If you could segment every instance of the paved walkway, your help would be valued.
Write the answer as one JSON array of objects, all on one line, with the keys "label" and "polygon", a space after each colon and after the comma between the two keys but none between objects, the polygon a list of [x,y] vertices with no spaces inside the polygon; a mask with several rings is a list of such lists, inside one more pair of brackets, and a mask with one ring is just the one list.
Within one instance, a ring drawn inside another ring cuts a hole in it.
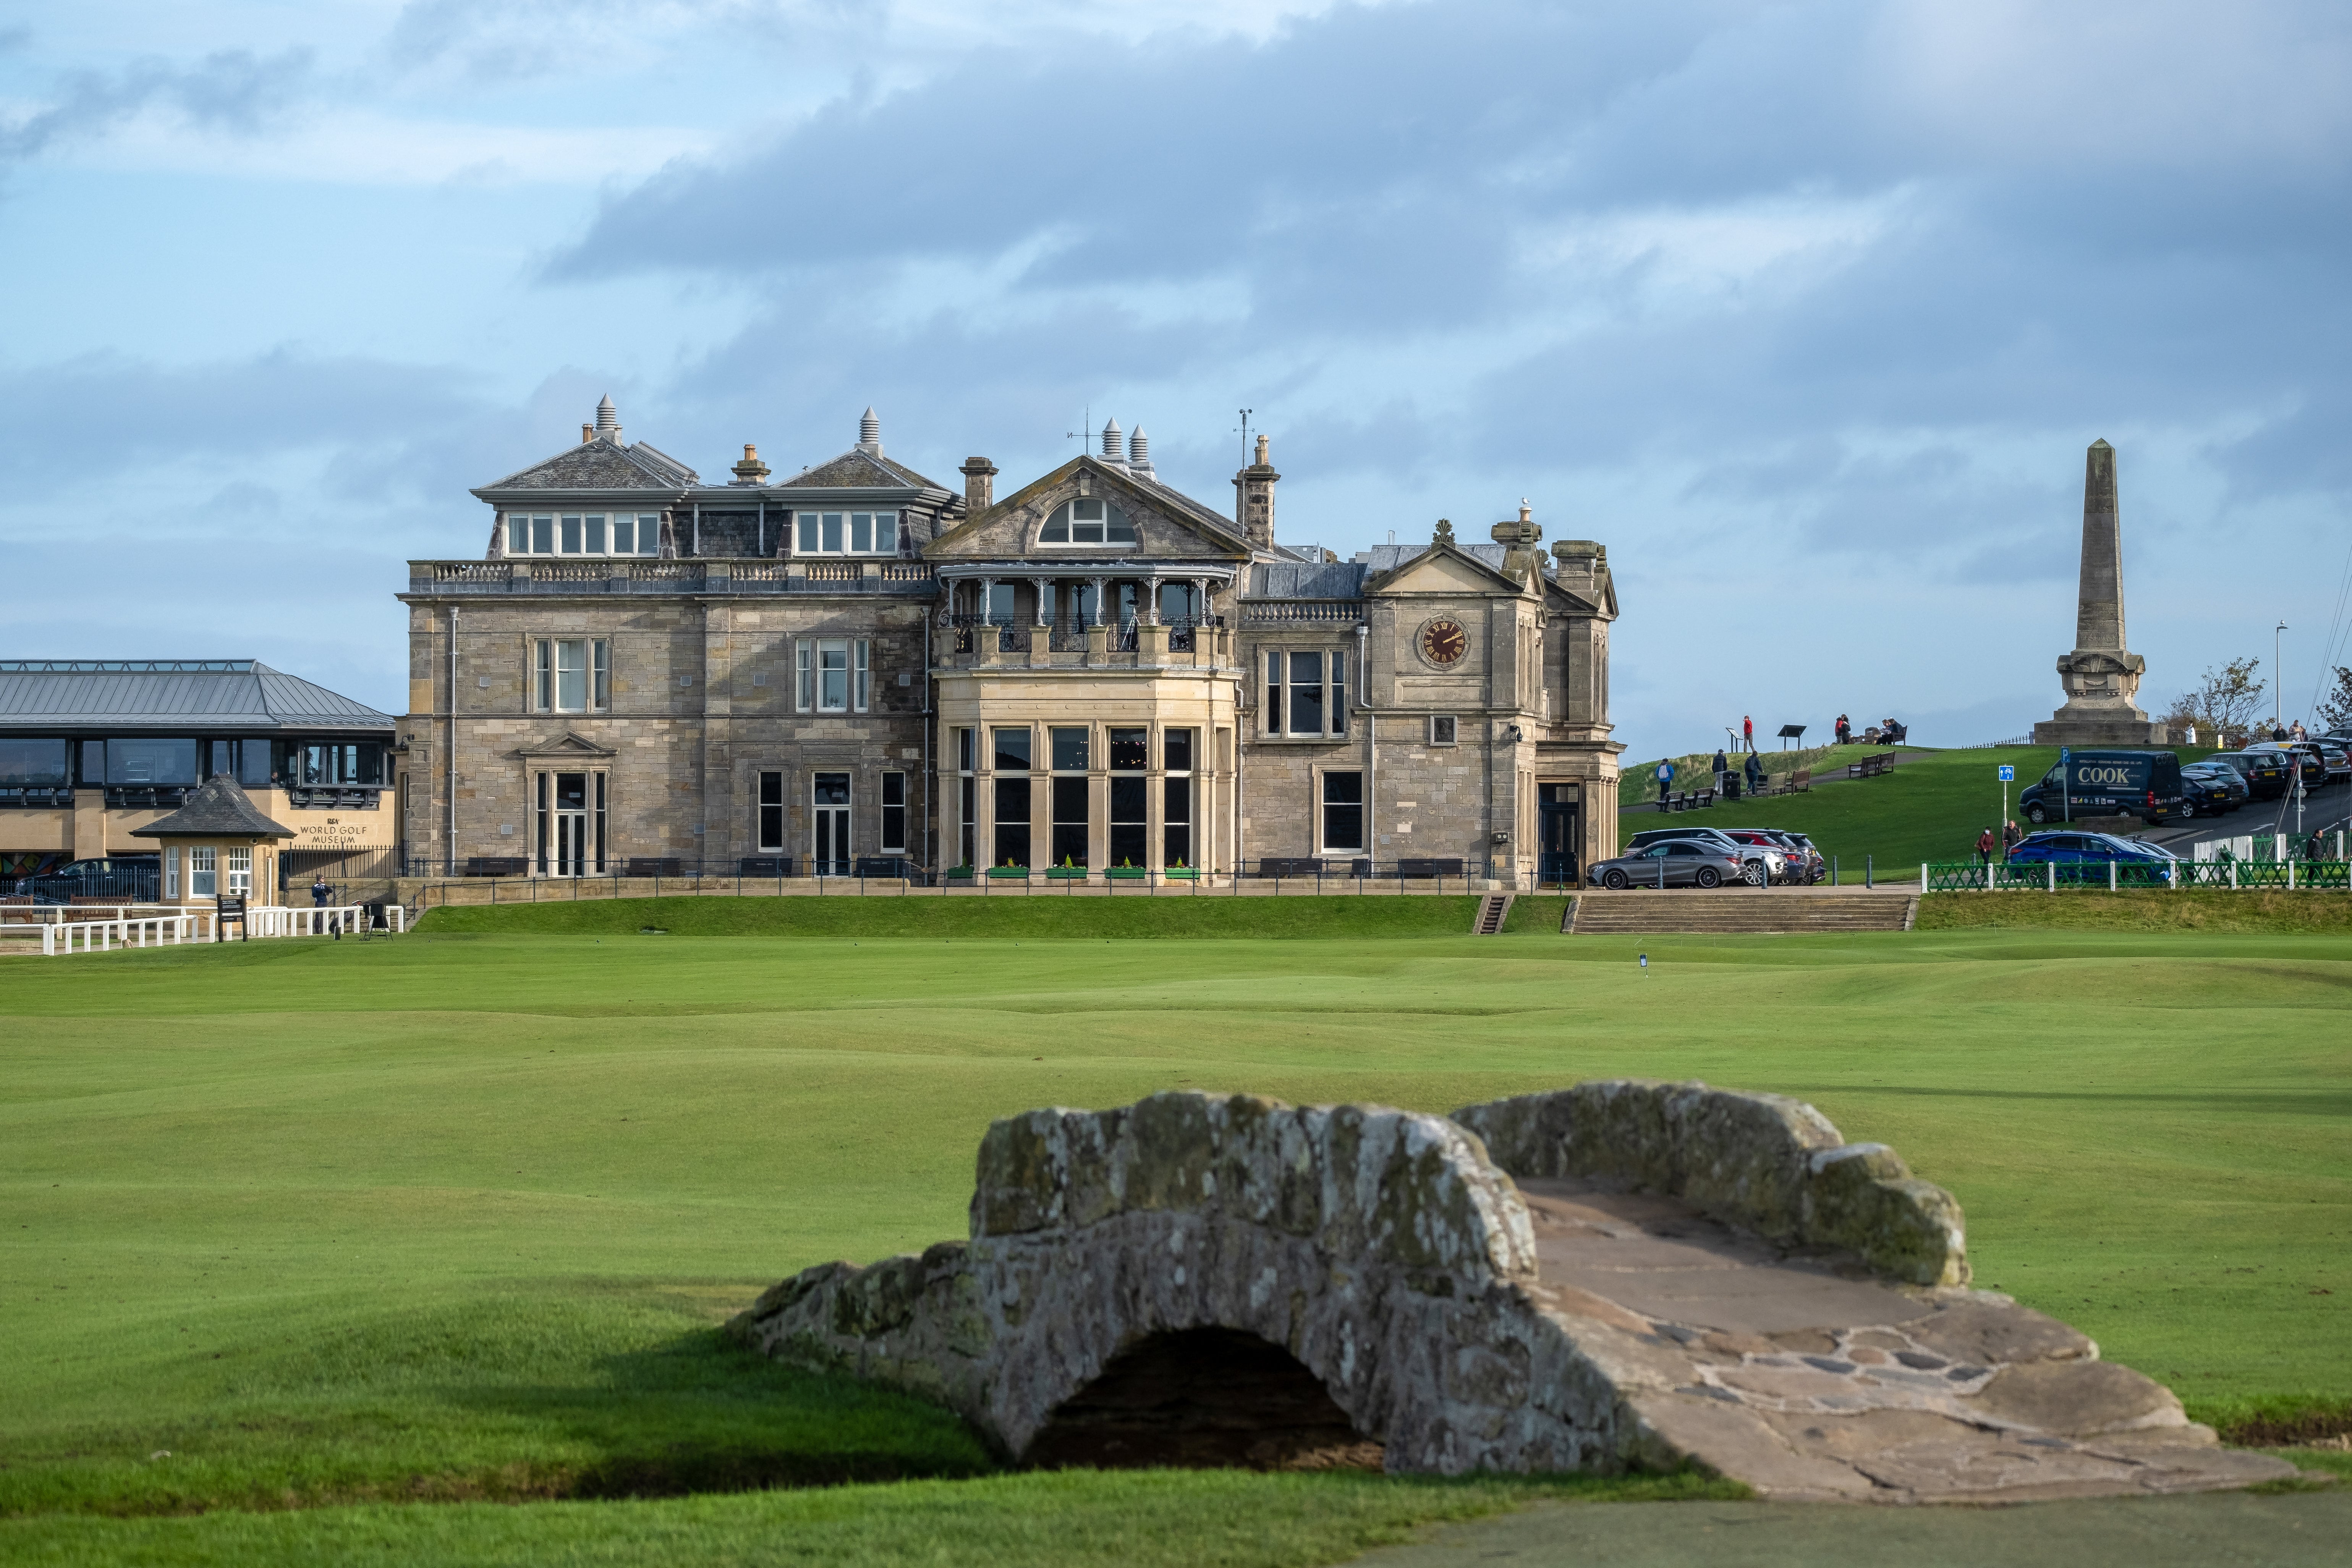
[{"label": "paved walkway", "polygon": [[2003,1502],[2242,1487],[2294,1474],[2279,1458],[2220,1448],[2210,1428],[2189,1423],[2170,1390],[2129,1368],[2101,1360],[2096,1345],[2072,1327],[1990,1291],[1895,1286],[1838,1254],[1794,1254],[1720,1225],[1675,1197],[1605,1191],[1578,1180],[1520,1179],[1538,1244],[1538,1302],[1607,1367],[1643,1419],[1672,1445],[1773,1499],[1804,1500]]},{"label": "paved walkway", "polygon": [[1496,1519],[1446,1529],[1423,1542],[1379,1550],[1356,1560],[1364,1568],[1466,1568],[1491,1563],[1532,1568],[1789,1568],[1802,1564],[1868,1563],[2015,1568],[2338,1568],[2352,1557],[2352,1490],[2336,1489],[2258,1497],[2242,1493],[2048,1502],[2012,1508],[1869,1509],[1764,1503],[1546,1505]]}]

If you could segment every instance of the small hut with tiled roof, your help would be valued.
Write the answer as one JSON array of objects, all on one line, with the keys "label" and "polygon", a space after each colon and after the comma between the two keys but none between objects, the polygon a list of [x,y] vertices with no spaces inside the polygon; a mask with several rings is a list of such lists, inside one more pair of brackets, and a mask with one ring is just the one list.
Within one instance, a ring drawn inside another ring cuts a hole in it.
[{"label": "small hut with tiled roof", "polygon": [[180,810],[131,831],[132,836],[157,839],[163,855],[162,902],[186,905],[208,903],[219,897],[246,897],[254,907],[275,904],[277,840],[295,838],[295,831],[277,823],[256,808],[229,773],[216,773],[193,794]]}]

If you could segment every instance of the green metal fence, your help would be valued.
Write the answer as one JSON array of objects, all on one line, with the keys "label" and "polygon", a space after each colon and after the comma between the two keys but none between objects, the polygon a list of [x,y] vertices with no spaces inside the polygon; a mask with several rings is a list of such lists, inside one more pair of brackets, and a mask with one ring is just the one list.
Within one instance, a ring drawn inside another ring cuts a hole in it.
[{"label": "green metal fence", "polygon": [[1921,886],[1926,892],[1996,891],[2050,891],[2207,888],[2240,890],[2345,890],[2352,886],[2352,862],[2342,860],[2115,862],[2029,863],[1924,862]]}]

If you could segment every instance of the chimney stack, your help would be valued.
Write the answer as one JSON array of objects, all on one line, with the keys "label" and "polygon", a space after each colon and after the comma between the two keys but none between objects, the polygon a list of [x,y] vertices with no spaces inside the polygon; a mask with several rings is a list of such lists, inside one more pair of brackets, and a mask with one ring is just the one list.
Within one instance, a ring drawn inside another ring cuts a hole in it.
[{"label": "chimney stack", "polygon": [[992,479],[1000,470],[984,457],[973,456],[969,458],[961,469],[965,478],[965,494],[967,515],[976,516],[992,506]]},{"label": "chimney stack", "polygon": [[1271,466],[1268,437],[1262,434],[1256,437],[1255,463],[1238,471],[1234,482],[1238,494],[1239,522],[1245,537],[1255,552],[1270,552],[1275,549],[1275,486],[1281,477]]},{"label": "chimney stack", "polygon": [[772,471],[758,457],[755,445],[748,443],[744,445],[742,460],[734,465],[732,470],[736,477],[734,482],[740,485],[757,485],[764,482]]}]

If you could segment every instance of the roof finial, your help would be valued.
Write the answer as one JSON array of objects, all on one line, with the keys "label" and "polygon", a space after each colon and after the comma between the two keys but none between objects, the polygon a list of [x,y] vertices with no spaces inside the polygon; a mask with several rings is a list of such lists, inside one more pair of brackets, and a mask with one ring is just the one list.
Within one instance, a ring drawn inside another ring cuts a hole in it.
[{"label": "roof finial", "polygon": [[1522,498],[1519,512],[1519,521],[1523,523],[1530,521],[1532,517],[1531,505],[1527,498]]},{"label": "roof finial", "polygon": [[870,405],[860,417],[857,449],[876,457],[881,457],[882,451],[878,416]]},{"label": "roof finial", "polygon": [[1449,519],[1441,518],[1436,523],[1433,538],[1433,543],[1448,546],[1452,546],[1455,543],[1452,525]]},{"label": "roof finial", "polygon": [[1104,462],[1122,466],[1127,458],[1121,430],[1113,417],[1108,420],[1100,434],[1100,458]]},{"label": "roof finial", "polygon": [[1134,472],[1148,478],[1156,477],[1149,455],[1149,437],[1139,425],[1129,436],[1129,467]]},{"label": "roof finial", "polygon": [[616,436],[620,428],[615,407],[608,394],[601,399],[596,411],[595,428],[600,435],[609,433]]}]

